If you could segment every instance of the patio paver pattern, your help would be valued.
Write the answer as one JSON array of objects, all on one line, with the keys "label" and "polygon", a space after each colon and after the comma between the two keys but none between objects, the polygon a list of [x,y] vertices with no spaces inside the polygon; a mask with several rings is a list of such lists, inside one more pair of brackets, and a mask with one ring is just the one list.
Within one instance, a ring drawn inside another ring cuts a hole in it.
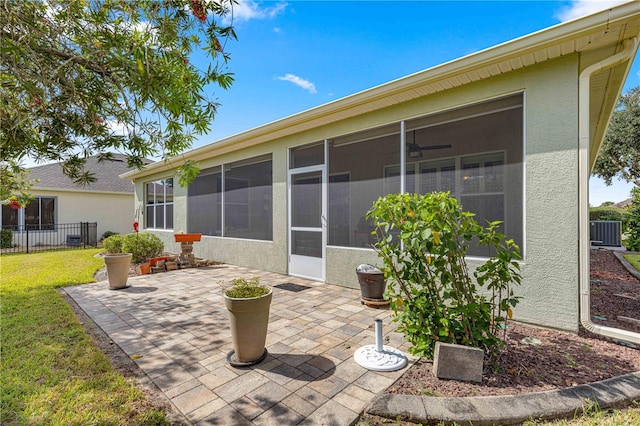
[{"label": "patio paver pattern", "polygon": [[[391,322],[391,310],[370,308],[361,304],[359,290],[230,265],[220,265],[129,278],[130,287],[123,290],[109,290],[106,281],[64,289],[92,319],[141,369],[184,417],[196,425],[348,425],[356,421],[362,411],[375,395],[390,386],[408,367],[392,372],[369,371],[354,362],[353,353],[361,346],[375,343],[374,319],[383,319],[385,344],[402,350],[412,363],[415,359],[407,353],[408,345]],[[266,346],[269,354],[263,362],[248,368],[234,368],[227,363],[226,356],[233,347],[221,286],[238,277],[260,277],[260,283],[274,286]]]}]

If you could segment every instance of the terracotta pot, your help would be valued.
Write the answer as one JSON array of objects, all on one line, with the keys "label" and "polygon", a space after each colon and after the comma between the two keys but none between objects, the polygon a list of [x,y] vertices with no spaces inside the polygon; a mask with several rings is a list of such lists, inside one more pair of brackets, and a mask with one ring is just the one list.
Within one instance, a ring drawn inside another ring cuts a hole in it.
[{"label": "terracotta pot", "polygon": [[106,267],[109,284],[110,289],[122,289],[127,287],[127,283],[130,267],[132,255],[130,252],[125,254],[108,254],[104,256],[104,259]]},{"label": "terracotta pot", "polygon": [[251,365],[262,361],[266,354],[265,346],[268,324],[269,314],[269,310],[272,298],[272,288],[269,293],[260,297],[242,299],[232,298],[224,295],[226,307],[228,311],[234,349],[235,353],[232,360],[228,358],[229,362],[233,365]]},{"label": "terracotta pot", "polygon": [[193,233],[191,234],[174,234],[175,240],[177,242],[192,242],[201,241],[201,238],[202,234],[200,233]]},{"label": "terracotta pot", "polygon": [[151,267],[156,266],[159,261],[166,261],[168,258],[168,256],[163,256],[165,257],[159,257],[153,258],[149,260],[149,263]]},{"label": "terracotta pot", "polygon": [[139,265],[140,273],[143,274],[150,274],[151,270],[151,266],[150,263],[146,262],[148,263],[143,263]]}]

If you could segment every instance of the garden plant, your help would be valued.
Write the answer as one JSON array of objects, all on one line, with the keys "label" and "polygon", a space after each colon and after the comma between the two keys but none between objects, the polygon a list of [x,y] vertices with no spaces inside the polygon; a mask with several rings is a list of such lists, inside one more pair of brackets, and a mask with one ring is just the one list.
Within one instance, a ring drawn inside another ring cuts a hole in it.
[{"label": "garden plant", "polygon": [[[520,253],[517,243],[498,232],[501,222],[489,222],[485,228],[475,220],[473,214],[462,210],[457,200],[446,192],[423,194],[390,194],[377,200],[366,216],[374,221],[378,238],[374,248],[384,264],[381,268],[388,282],[387,291],[394,317],[405,337],[411,344],[410,353],[432,359],[436,341],[479,347],[489,356],[500,351],[506,337],[506,324],[520,298],[513,293],[512,285],[521,283],[519,267]],[[474,280],[465,259],[470,244],[476,244],[487,248],[488,259],[473,272]]]},{"label": "garden plant", "polygon": [[148,233],[133,233],[125,235],[115,234],[103,239],[103,247],[107,253],[112,254],[131,253],[132,257],[131,261],[134,263],[141,263],[151,258],[156,257],[162,254],[164,249],[164,245],[158,236]]},{"label": "garden plant", "polygon": [[149,259],[160,256],[164,250],[164,245],[160,238],[153,234],[149,233],[132,233],[124,236],[123,241],[123,250],[128,253],[132,253],[132,263],[141,263],[146,261]]},{"label": "garden plant", "polygon": [[640,251],[640,187],[634,187],[632,191],[632,203],[629,207],[627,213],[626,233],[627,237],[625,244],[628,251]]}]

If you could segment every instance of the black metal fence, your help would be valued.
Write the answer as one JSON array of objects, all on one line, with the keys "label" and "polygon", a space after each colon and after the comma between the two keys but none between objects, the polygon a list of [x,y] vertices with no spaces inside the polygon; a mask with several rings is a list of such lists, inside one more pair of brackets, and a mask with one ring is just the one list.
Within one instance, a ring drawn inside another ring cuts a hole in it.
[{"label": "black metal fence", "polygon": [[1,249],[1,253],[27,253],[45,250],[61,250],[97,247],[98,242],[97,233],[97,222],[82,222],[70,224],[36,225],[14,226],[3,226],[0,237]]}]

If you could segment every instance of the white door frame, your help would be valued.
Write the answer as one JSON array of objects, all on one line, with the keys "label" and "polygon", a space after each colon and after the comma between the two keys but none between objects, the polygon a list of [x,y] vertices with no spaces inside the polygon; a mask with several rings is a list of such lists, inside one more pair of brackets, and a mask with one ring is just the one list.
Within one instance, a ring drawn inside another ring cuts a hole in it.
[{"label": "white door frame", "polygon": [[[326,277],[326,256],[327,234],[327,172],[325,164],[302,167],[288,170],[288,227],[287,231],[288,249],[288,269],[290,275],[321,281],[325,281]],[[296,227],[292,226],[292,176],[312,172],[321,172],[321,196],[320,227]],[[294,231],[319,232],[323,235],[321,237],[322,245],[321,249],[322,255],[320,259],[307,256],[296,255],[292,253],[293,247],[293,242],[292,235]],[[326,153],[326,143],[325,145],[325,155]]]}]

